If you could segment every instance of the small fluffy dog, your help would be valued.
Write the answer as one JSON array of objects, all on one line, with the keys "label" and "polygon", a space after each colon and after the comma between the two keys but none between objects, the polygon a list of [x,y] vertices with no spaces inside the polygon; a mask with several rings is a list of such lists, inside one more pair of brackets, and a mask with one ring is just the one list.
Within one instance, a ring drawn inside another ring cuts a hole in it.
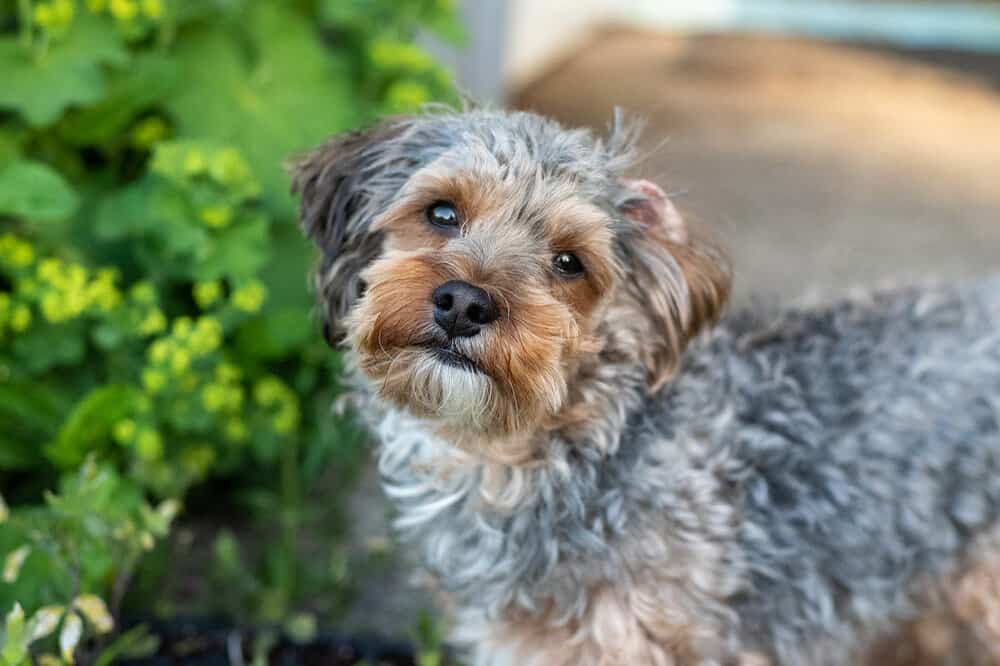
[{"label": "small fluffy dog", "polygon": [[453,610],[454,639],[479,666],[728,664],[837,665],[858,663],[872,642],[930,609],[950,605],[960,616],[997,630],[1000,590],[964,581],[994,581],[1000,563],[1000,278],[958,287],[880,293],[816,310],[720,317],[731,285],[726,260],[716,249],[695,239],[659,186],[623,175],[633,156],[635,132],[616,118],[606,140],[531,114],[475,110],[390,118],[369,129],[340,135],[303,158],[294,169],[304,228],[323,252],[317,283],[331,342],[345,341],[363,415],[381,446],[380,465],[387,492],[399,505],[399,528],[416,542]]}]

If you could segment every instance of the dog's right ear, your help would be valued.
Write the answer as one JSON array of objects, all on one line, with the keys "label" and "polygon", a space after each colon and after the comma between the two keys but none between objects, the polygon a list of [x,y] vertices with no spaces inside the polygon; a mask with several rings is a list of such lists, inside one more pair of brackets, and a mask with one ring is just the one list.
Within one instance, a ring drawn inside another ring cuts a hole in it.
[{"label": "dog's right ear", "polygon": [[291,167],[293,193],[302,195],[299,212],[304,232],[322,250],[322,260],[317,277],[317,286],[327,320],[324,329],[328,341],[333,345],[343,337],[340,322],[366,287],[359,276],[360,271],[375,259],[381,250],[381,235],[370,230],[370,224],[387,198],[395,194],[392,190],[403,185],[385,177],[385,172],[401,165],[390,165],[392,143],[410,126],[411,118],[393,116],[369,128],[340,134],[295,161]]}]

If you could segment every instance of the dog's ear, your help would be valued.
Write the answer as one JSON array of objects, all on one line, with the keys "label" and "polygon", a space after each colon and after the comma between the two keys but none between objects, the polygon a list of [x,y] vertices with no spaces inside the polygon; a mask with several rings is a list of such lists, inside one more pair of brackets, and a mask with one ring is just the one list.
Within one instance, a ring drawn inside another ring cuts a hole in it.
[{"label": "dog's ear", "polygon": [[650,386],[655,389],[662,385],[675,371],[681,355],[689,340],[718,320],[728,299],[731,286],[731,277],[728,261],[719,250],[706,243],[693,239],[683,219],[660,187],[647,180],[623,180],[624,196],[618,208],[631,225],[627,246],[628,278],[627,286],[652,325],[651,336],[643,351],[643,360],[647,368]]},{"label": "dog's ear", "polygon": [[389,167],[391,147],[413,120],[405,117],[393,117],[367,129],[351,131],[338,135],[294,162],[291,167],[293,193],[301,194],[300,219],[305,233],[322,250],[322,262],[318,272],[318,288],[327,319],[324,330],[328,341],[333,345],[344,335],[339,323],[366,288],[358,273],[376,258],[381,249],[381,235],[370,230],[370,222],[379,213],[380,200],[392,195],[391,190],[402,185],[384,176]]}]

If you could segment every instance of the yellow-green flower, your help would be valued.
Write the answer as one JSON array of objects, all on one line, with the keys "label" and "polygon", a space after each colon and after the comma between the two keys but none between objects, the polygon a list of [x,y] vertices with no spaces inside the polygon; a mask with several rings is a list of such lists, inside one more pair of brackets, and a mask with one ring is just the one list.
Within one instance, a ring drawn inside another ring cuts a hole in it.
[{"label": "yellow-green flower", "polygon": [[114,425],[112,433],[115,440],[121,444],[128,444],[134,440],[137,430],[136,422],[132,419],[123,419]]},{"label": "yellow-green flower", "polygon": [[88,276],[85,268],[78,264],[70,264],[66,270],[66,283],[69,287],[80,288],[86,284]]},{"label": "yellow-green flower", "polygon": [[39,26],[45,28],[51,27],[55,23],[55,18],[53,8],[47,4],[41,4],[34,8],[34,22]]},{"label": "yellow-green flower", "polygon": [[115,19],[122,22],[128,22],[135,18],[138,12],[138,7],[134,0],[110,0],[110,12]]},{"label": "yellow-green flower", "polygon": [[412,44],[405,42],[386,40],[376,40],[369,46],[369,54],[374,65],[384,69],[393,68],[406,69],[412,71],[423,71],[433,67],[433,61],[429,54]]},{"label": "yellow-green flower", "polygon": [[18,292],[27,297],[36,297],[39,291],[39,286],[38,282],[30,278],[27,278],[20,281],[18,285]]},{"label": "yellow-green flower", "polygon": [[193,297],[200,308],[204,310],[209,308],[217,302],[222,295],[222,284],[218,281],[209,281],[205,282],[199,282],[194,285],[193,290]]},{"label": "yellow-green flower", "polygon": [[402,111],[416,109],[432,99],[432,92],[423,84],[411,81],[397,81],[390,86],[386,93],[386,97],[389,104],[392,108]]},{"label": "yellow-green flower", "polygon": [[249,167],[239,152],[232,148],[226,148],[217,152],[213,158],[210,167],[210,174],[215,181],[223,185],[233,186],[247,183],[253,179]]},{"label": "yellow-green flower", "polygon": [[174,349],[170,356],[170,370],[176,375],[180,375],[184,373],[190,368],[191,360],[191,354],[185,349]]},{"label": "yellow-green flower", "polygon": [[22,332],[29,328],[32,322],[32,313],[28,306],[23,304],[19,304],[12,309],[10,320],[10,327],[15,332]]},{"label": "yellow-green flower", "polygon": [[241,370],[236,366],[227,362],[220,362],[215,369],[215,378],[222,383],[239,381],[242,375]]},{"label": "yellow-green flower", "polygon": [[167,377],[162,371],[154,369],[145,369],[142,373],[142,383],[146,390],[151,394],[155,394],[161,391],[166,385],[167,381]]},{"label": "yellow-green flower", "polygon": [[206,161],[203,153],[197,148],[190,148],[184,158],[183,167],[185,173],[192,176],[203,172],[206,168]]},{"label": "yellow-green flower", "polygon": [[179,340],[184,340],[188,338],[192,331],[192,322],[190,318],[186,316],[182,316],[175,319],[172,328],[172,335]]},{"label": "yellow-green flower", "polygon": [[272,426],[277,434],[289,434],[297,427],[299,420],[299,413],[297,408],[292,405],[285,405],[272,420]]},{"label": "yellow-green flower", "polygon": [[227,421],[224,428],[224,434],[227,440],[233,442],[241,442],[247,439],[249,432],[245,423],[237,417],[233,417]]},{"label": "yellow-green flower", "polygon": [[226,391],[226,397],[225,399],[227,408],[233,411],[238,411],[242,405],[244,397],[244,392],[242,388],[238,386],[231,386]]},{"label": "yellow-green flower", "polygon": [[115,284],[118,278],[118,273],[116,269],[109,269],[105,268],[98,271],[95,278],[86,286],[86,298],[87,302],[94,305],[101,311],[108,312],[115,308],[121,301],[121,294]]},{"label": "yellow-green flower", "polygon": [[34,259],[34,250],[31,244],[11,234],[5,234],[0,237],[0,261],[5,261],[17,268],[23,268],[31,264]]},{"label": "yellow-green flower", "polygon": [[13,247],[10,256],[10,261],[15,267],[22,268],[29,266],[34,261],[34,250],[30,244],[26,242],[20,242]]},{"label": "yellow-green flower", "polygon": [[46,320],[55,323],[61,322],[71,317],[69,311],[60,295],[56,292],[50,292],[44,295],[41,302],[41,307],[42,313]]},{"label": "yellow-green flower", "polygon": [[232,294],[231,299],[234,306],[239,309],[249,313],[255,313],[259,311],[267,295],[266,287],[258,281],[252,281],[236,289]]},{"label": "yellow-green flower", "polygon": [[139,325],[139,330],[142,335],[153,335],[161,332],[165,330],[167,323],[165,315],[158,309],[153,309],[142,320]]},{"label": "yellow-green flower", "polygon": [[202,388],[201,395],[201,402],[204,408],[210,412],[218,412],[224,407],[227,401],[227,392],[226,387],[215,383],[209,383]]},{"label": "yellow-green flower", "polygon": [[202,209],[199,215],[202,222],[207,226],[214,229],[223,228],[229,224],[232,219],[233,212],[231,207],[224,205],[210,205]]},{"label": "yellow-green flower", "polygon": [[279,400],[282,389],[282,384],[276,379],[271,377],[267,377],[260,380],[255,384],[254,391],[254,400],[262,406],[267,406],[272,405]]},{"label": "yellow-green flower", "polygon": [[140,458],[147,461],[154,461],[158,460],[162,457],[163,449],[162,439],[159,433],[151,429],[143,429],[138,434],[135,441],[136,451]]},{"label": "yellow-green flower", "polygon": [[71,0],[54,0],[51,4],[53,15],[54,25],[61,27],[66,27],[71,23],[75,12],[75,3]]},{"label": "yellow-green flower", "polygon": [[147,149],[168,136],[169,132],[169,127],[165,121],[159,116],[152,116],[141,121],[135,125],[131,132],[132,144],[140,148]]},{"label": "yellow-green flower", "polygon": [[181,455],[182,464],[198,476],[202,476],[208,471],[215,460],[215,453],[209,445],[202,444],[185,448]]},{"label": "yellow-green flower", "polygon": [[162,0],[142,0],[142,10],[145,15],[151,19],[158,19],[163,16],[164,9]]},{"label": "yellow-green flower", "polygon": [[38,278],[44,282],[54,285],[60,285],[64,283],[64,269],[63,262],[54,258],[46,258],[40,262],[36,271]]},{"label": "yellow-green flower", "polygon": [[148,281],[144,280],[136,283],[130,291],[131,298],[138,303],[145,304],[153,304],[156,300],[156,291],[154,285]]},{"label": "yellow-green flower", "polygon": [[171,350],[172,345],[169,341],[160,339],[154,342],[148,349],[148,357],[155,363],[161,364],[166,361]]},{"label": "yellow-green flower", "polygon": [[199,318],[190,337],[190,342],[192,351],[199,355],[204,355],[218,348],[221,344],[223,336],[223,329],[221,323],[214,317],[207,316]]}]

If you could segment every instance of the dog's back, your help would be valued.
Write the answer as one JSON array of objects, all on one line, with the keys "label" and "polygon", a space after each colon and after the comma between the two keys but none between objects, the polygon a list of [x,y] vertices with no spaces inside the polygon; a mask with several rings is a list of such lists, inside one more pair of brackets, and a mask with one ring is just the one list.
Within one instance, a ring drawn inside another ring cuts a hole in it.
[{"label": "dog's back", "polygon": [[734,317],[704,346],[692,352],[666,399],[659,428],[679,436],[698,428],[719,428],[710,440],[732,461],[726,468],[742,518],[741,540],[749,586],[737,604],[743,636],[786,663],[827,663],[822,655],[837,653],[836,636],[868,629],[873,635],[920,605],[921,595],[959,571],[973,541],[990,532],[1000,517],[1000,276],[955,288],[916,289],[890,292],[813,311],[789,311],[770,323],[754,317]]}]

